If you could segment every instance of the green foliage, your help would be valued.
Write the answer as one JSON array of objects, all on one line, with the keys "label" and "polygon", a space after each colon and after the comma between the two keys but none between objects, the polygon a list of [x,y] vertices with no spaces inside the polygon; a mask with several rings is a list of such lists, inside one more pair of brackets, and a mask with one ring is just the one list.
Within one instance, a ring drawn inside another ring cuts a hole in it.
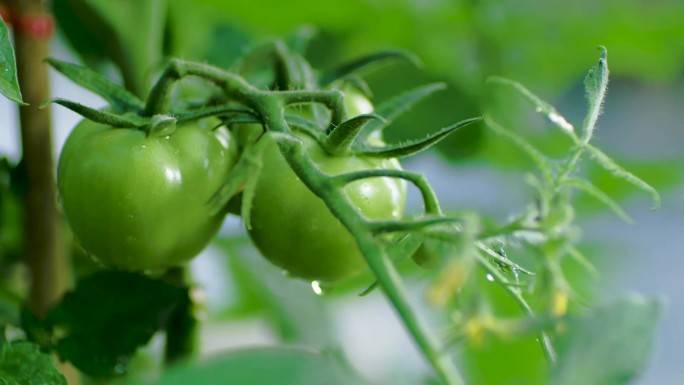
[{"label": "green foliage", "polygon": [[[183,304],[188,301],[188,289],[171,285],[165,282],[130,273],[111,271],[102,271],[83,278],[78,283],[75,290],[66,294],[55,308],[51,310],[45,320],[39,321],[27,314],[24,328],[31,330],[30,335],[58,353],[61,359],[69,361],[83,372],[96,377],[120,376],[126,372],[128,362],[137,349],[146,344],[157,331],[165,329],[169,319],[176,312],[184,309]],[[45,333],[46,338],[36,338],[37,333]]]},{"label": "green foliage", "polygon": [[19,104],[24,104],[22,98],[17,79],[15,58],[11,43],[10,43],[8,31],[4,21],[0,17],[0,93],[9,99]]},{"label": "green foliage", "polygon": [[52,357],[48,354],[41,352],[38,345],[30,342],[5,342],[4,338],[0,338],[0,382],[4,385],[67,385],[66,379],[55,367]]},{"label": "green foliage", "polygon": [[607,385],[620,385],[629,383],[640,374],[651,356],[655,331],[662,312],[662,305],[660,301],[634,294],[623,297],[591,310],[581,316],[570,318],[566,325],[560,326],[566,330],[557,344],[559,364],[551,369],[550,385],[598,384]]},{"label": "green foliage", "polygon": [[140,385],[144,384],[159,385],[175,385],[220,383],[235,385],[270,384],[299,385],[307,383],[314,384],[345,385],[359,385],[367,384],[347,367],[339,362],[333,354],[327,353],[318,353],[310,350],[298,348],[252,348],[233,352],[210,360],[200,364],[178,366],[167,371],[159,380],[151,382],[129,382],[124,385]]},{"label": "green foliage", "polygon": [[150,70],[161,63],[167,4],[167,0],[150,0],[144,1],[132,0],[112,2],[108,1],[58,0],[55,5],[58,10],[56,14],[59,24],[66,26],[64,30],[66,36],[77,50],[86,58],[101,62],[103,53],[118,66],[122,73],[125,84],[132,93],[141,97],[146,95],[150,82]]},{"label": "green foliage", "polygon": [[250,307],[248,301],[256,302],[256,308],[262,310],[284,343],[301,345],[319,349],[327,349],[336,348],[338,344],[334,335],[329,315],[322,298],[314,295],[309,283],[299,280],[293,280],[283,275],[281,270],[258,256],[246,237],[218,238],[217,243],[229,258],[233,281],[237,287],[241,302],[237,307],[246,310]]}]

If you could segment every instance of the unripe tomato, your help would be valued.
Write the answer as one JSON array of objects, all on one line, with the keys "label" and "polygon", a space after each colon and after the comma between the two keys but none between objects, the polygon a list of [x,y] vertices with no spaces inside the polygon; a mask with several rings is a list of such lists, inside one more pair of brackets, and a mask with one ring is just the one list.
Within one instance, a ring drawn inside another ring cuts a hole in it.
[{"label": "unripe tomato", "polygon": [[[263,156],[263,168],[256,187],[251,212],[251,228],[248,232],[255,245],[268,260],[282,268],[293,276],[326,282],[334,282],[359,274],[367,265],[353,237],[329,210],[323,201],[307,188],[292,170],[280,152],[275,142],[268,135],[263,139],[271,141]],[[383,177],[356,181],[346,186],[344,190],[352,204],[361,215],[370,220],[384,220],[399,219],[403,213],[406,195],[406,186],[404,181],[392,178]],[[383,159],[360,156],[333,156],[326,153],[314,139],[303,133],[295,132],[304,143],[309,156],[323,172],[333,175],[368,169],[401,169],[397,159]],[[348,112],[351,116],[369,112],[370,104],[365,97],[356,94],[346,99]],[[379,138],[374,138],[374,144],[380,144]]]},{"label": "unripe tomato", "polygon": [[58,188],[63,209],[77,239],[87,252],[106,266],[127,270],[162,269],[187,261],[200,252],[217,232],[224,218],[222,214],[211,216],[207,202],[226,180],[237,157],[237,149],[231,133],[223,127],[215,128],[218,120],[208,119],[195,123],[180,125],[168,136],[147,135],[141,130],[114,128],[87,120],[77,125],[70,134],[62,150],[58,167]]}]

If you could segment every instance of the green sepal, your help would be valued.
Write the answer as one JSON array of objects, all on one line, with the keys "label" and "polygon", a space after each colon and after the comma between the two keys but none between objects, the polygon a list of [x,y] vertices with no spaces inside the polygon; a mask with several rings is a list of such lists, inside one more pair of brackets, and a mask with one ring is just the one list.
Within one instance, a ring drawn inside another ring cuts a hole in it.
[{"label": "green sepal", "polygon": [[324,132],[315,122],[311,120],[297,115],[291,114],[286,114],[285,119],[288,124],[291,128],[295,128],[304,132],[313,138],[316,139],[320,146],[324,146],[325,138]]},{"label": "green sepal", "polygon": [[251,228],[250,222],[251,206],[254,191],[262,166],[262,155],[269,141],[263,137],[253,143],[248,143],[242,153],[226,182],[208,201],[210,215],[217,215],[225,210],[229,201],[242,190],[241,214],[243,222],[248,229]]},{"label": "green sepal", "polygon": [[464,120],[453,125],[444,128],[422,139],[413,140],[401,143],[379,147],[370,146],[366,143],[355,146],[353,152],[358,155],[386,158],[401,158],[416,154],[427,149],[461,128],[465,126],[482,120],[482,117],[477,117]]},{"label": "green sepal", "polygon": [[117,128],[133,128],[143,126],[149,123],[147,119],[138,116],[134,114],[121,115],[96,109],[91,108],[75,102],[60,98],[52,98],[43,102],[39,108],[44,108],[51,103],[55,103],[67,108],[77,113],[90,120]]},{"label": "green sepal", "polygon": [[150,119],[150,123],[144,127],[144,129],[148,136],[166,137],[172,134],[176,129],[176,125],[177,121],[174,117],[166,115],[155,115]]},{"label": "green sepal", "polygon": [[334,69],[323,74],[321,80],[321,85],[327,85],[338,79],[344,78],[353,74],[366,74],[384,65],[390,64],[399,61],[407,61],[419,67],[423,64],[416,55],[407,51],[399,50],[388,51],[380,52],[365,56],[347,63],[345,63]]},{"label": "green sepal", "polygon": [[373,94],[371,89],[367,82],[357,75],[351,75],[348,76],[341,79],[339,83],[335,83],[334,89],[342,89],[346,85],[348,85],[359,91],[368,98],[371,98]]},{"label": "green sepal", "polygon": [[345,121],[341,124],[332,128],[328,135],[325,138],[323,147],[326,152],[333,155],[344,155],[349,153],[356,139],[364,127],[370,122],[374,120],[385,120],[381,116],[373,114],[369,114],[367,115],[360,115]]},{"label": "green sepal", "polygon": [[392,123],[396,118],[427,97],[436,92],[446,88],[446,84],[442,83],[434,83],[415,88],[400,94],[381,104],[375,109],[374,113],[381,116],[386,120],[373,122],[367,125],[360,135],[361,143],[373,133],[381,131]]},{"label": "green sepal", "polygon": [[45,61],[51,66],[72,81],[86,89],[91,91],[102,97],[108,102],[113,111],[118,112],[141,112],[144,108],[144,103],[137,97],[122,87],[113,83],[100,74],[85,67],[65,62],[52,58],[46,58]]}]

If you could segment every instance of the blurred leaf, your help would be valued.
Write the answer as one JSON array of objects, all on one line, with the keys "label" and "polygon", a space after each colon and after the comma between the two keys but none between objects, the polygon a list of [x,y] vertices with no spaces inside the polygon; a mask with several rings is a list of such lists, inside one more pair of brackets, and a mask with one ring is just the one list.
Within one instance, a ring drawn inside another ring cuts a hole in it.
[{"label": "blurred leaf", "polygon": [[18,165],[13,165],[7,158],[0,158],[0,278],[7,278],[6,274],[12,271],[10,267],[21,261],[22,235],[22,212],[20,195],[23,187],[22,172]]},{"label": "blurred leaf", "polygon": [[[22,299],[16,294],[11,292],[4,287],[5,282],[0,282],[0,326],[5,325],[19,325],[20,321],[20,315],[19,315]],[[0,334],[0,340],[2,337]]]},{"label": "blurred leaf", "polygon": [[435,83],[418,87],[404,92],[384,102],[378,106],[374,113],[385,119],[383,120],[376,120],[369,123],[361,133],[360,138],[364,139],[370,136],[370,134],[376,131],[381,131],[389,125],[396,119],[416,104],[435,93],[442,90],[447,86],[443,83]]},{"label": "blurred leaf", "polygon": [[20,104],[24,104],[18,84],[16,72],[16,65],[14,53],[12,46],[10,42],[7,27],[1,17],[0,19],[0,91],[4,96],[13,101]]},{"label": "blurred leaf", "polygon": [[596,309],[586,316],[569,319],[567,332],[556,345],[559,357],[558,363],[551,371],[551,385],[565,385],[588,384],[613,385],[627,384],[642,372],[651,356],[656,327],[662,312],[662,305],[660,301],[634,294],[624,297]]},{"label": "blurred leaf", "polygon": [[[65,32],[76,50],[83,50],[84,55],[93,54],[97,57],[100,53],[98,49],[93,49],[93,43],[90,38],[95,37],[109,59],[116,63],[121,70],[126,88],[139,97],[144,97],[150,85],[150,77],[155,67],[161,65],[163,41],[163,34],[166,22],[166,0],[121,0],[117,1],[99,0],[64,0],[60,13],[65,20],[73,23]],[[74,23],[74,19],[81,23]]]},{"label": "blurred leaf", "polygon": [[60,303],[48,315],[46,322],[58,338],[55,347],[61,358],[69,361],[82,371],[92,376],[101,377],[120,375],[125,373],[128,361],[137,348],[146,344],[157,331],[166,327],[168,317],[187,299],[188,290],[132,273],[112,271],[102,271],[81,279],[74,290],[65,294]]},{"label": "blurred leaf", "polygon": [[[632,170],[634,174],[638,175],[659,191],[663,191],[670,190],[684,181],[684,175],[681,171],[684,167],[684,162],[673,159],[667,159],[655,161],[636,161],[632,159],[621,159],[616,160],[626,168]],[[634,189],[632,185],[620,179],[616,178],[609,172],[599,165],[593,165],[587,166],[588,177],[599,189],[603,191],[614,200],[619,202],[636,195],[639,191]],[[604,207],[601,203],[587,195],[581,194],[577,198],[577,205],[583,208],[595,210]]]},{"label": "blurred leaf", "polygon": [[88,25],[82,21],[70,4],[70,0],[53,0],[53,12],[59,28],[73,48],[83,61],[90,67],[95,68],[100,66],[107,58],[106,46],[102,42],[98,35],[90,32]]},{"label": "blurred leaf", "polygon": [[179,57],[190,60],[206,61],[211,64],[224,68],[231,65],[249,43],[249,39],[245,32],[239,30],[238,25],[229,22],[213,7],[202,4],[194,0],[168,0],[168,10],[165,41],[165,53],[172,57]]},{"label": "blurred leaf", "polygon": [[53,359],[51,356],[40,351],[38,345],[28,342],[7,342],[0,345],[0,380],[3,385],[67,385],[66,378],[55,368]]},{"label": "blurred leaf", "polygon": [[[255,348],[232,352],[203,363],[178,366],[166,372],[160,379],[148,384],[161,385],[214,384],[249,385],[265,385],[269,384],[288,385],[317,384],[334,385],[361,385],[366,383],[348,368],[336,361],[334,356],[325,353],[321,354],[308,350],[297,348]],[[128,382],[124,385],[140,385],[144,382]]]},{"label": "blurred leaf", "polygon": [[630,224],[634,223],[633,219],[622,209],[618,203],[614,201],[611,197],[587,180],[576,178],[570,178],[565,181],[569,185],[577,188],[605,204],[609,208],[619,217],[626,222]]},{"label": "blurred leaf", "polygon": [[245,238],[235,243],[235,239],[222,238],[217,241],[218,245],[226,252],[231,260],[231,268],[234,276],[241,284],[241,289],[249,291],[258,301],[284,342],[294,343],[316,348],[334,348],[337,344],[328,314],[321,298],[315,295],[310,283],[298,279],[294,279],[284,276],[280,269],[276,268],[255,252]]},{"label": "blurred leaf", "polygon": [[650,195],[654,205],[652,209],[657,209],[660,205],[660,195],[653,187],[641,179],[618,164],[599,149],[591,145],[587,145],[586,148],[590,153],[594,161],[615,177],[623,180],[644,191]]},{"label": "blurred leaf", "polygon": [[410,62],[416,66],[421,66],[420,58],[409,52],[396,50],[397,51],[383,51],[371,54],[341,65],[334,69],[323,73],[321,77],[321,84],[325,86],[336,80],[353,75],[362,76],[382,66],[401,60]]}]

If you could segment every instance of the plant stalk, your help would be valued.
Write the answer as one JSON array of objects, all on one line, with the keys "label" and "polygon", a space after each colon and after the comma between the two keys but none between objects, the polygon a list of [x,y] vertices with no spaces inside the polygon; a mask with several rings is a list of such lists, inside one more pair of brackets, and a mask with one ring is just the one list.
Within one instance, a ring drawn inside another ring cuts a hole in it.
[{"label": "plant stalk", "polygon": [[[57,211],[56,187],[53,161],[50,110],[46,109],[39,110],[37,106],[50,96],[49,87],[48,67],[42,60],[49,55],[50,31],[40,28],[39,20],[51,23],[50,2],[43,0],[19,0],[12,3],[12,10],[15,20],[19,20],[14,29],[14,43],[16,54],[18,80],[24,99],[28,106],[19,107],[22,145],[22,161],[25,178],[25,193],[23,197],[23,256],[30,275],[30,285],[28,297],[28,305],[32,312],[39,317],[44,317],[53,304],[57,302],[67,288],[70,280],[68,259],[63,234],[63,223]],[[79,384],[77,373],[71,367],[61,366],[70,384]]]}]

